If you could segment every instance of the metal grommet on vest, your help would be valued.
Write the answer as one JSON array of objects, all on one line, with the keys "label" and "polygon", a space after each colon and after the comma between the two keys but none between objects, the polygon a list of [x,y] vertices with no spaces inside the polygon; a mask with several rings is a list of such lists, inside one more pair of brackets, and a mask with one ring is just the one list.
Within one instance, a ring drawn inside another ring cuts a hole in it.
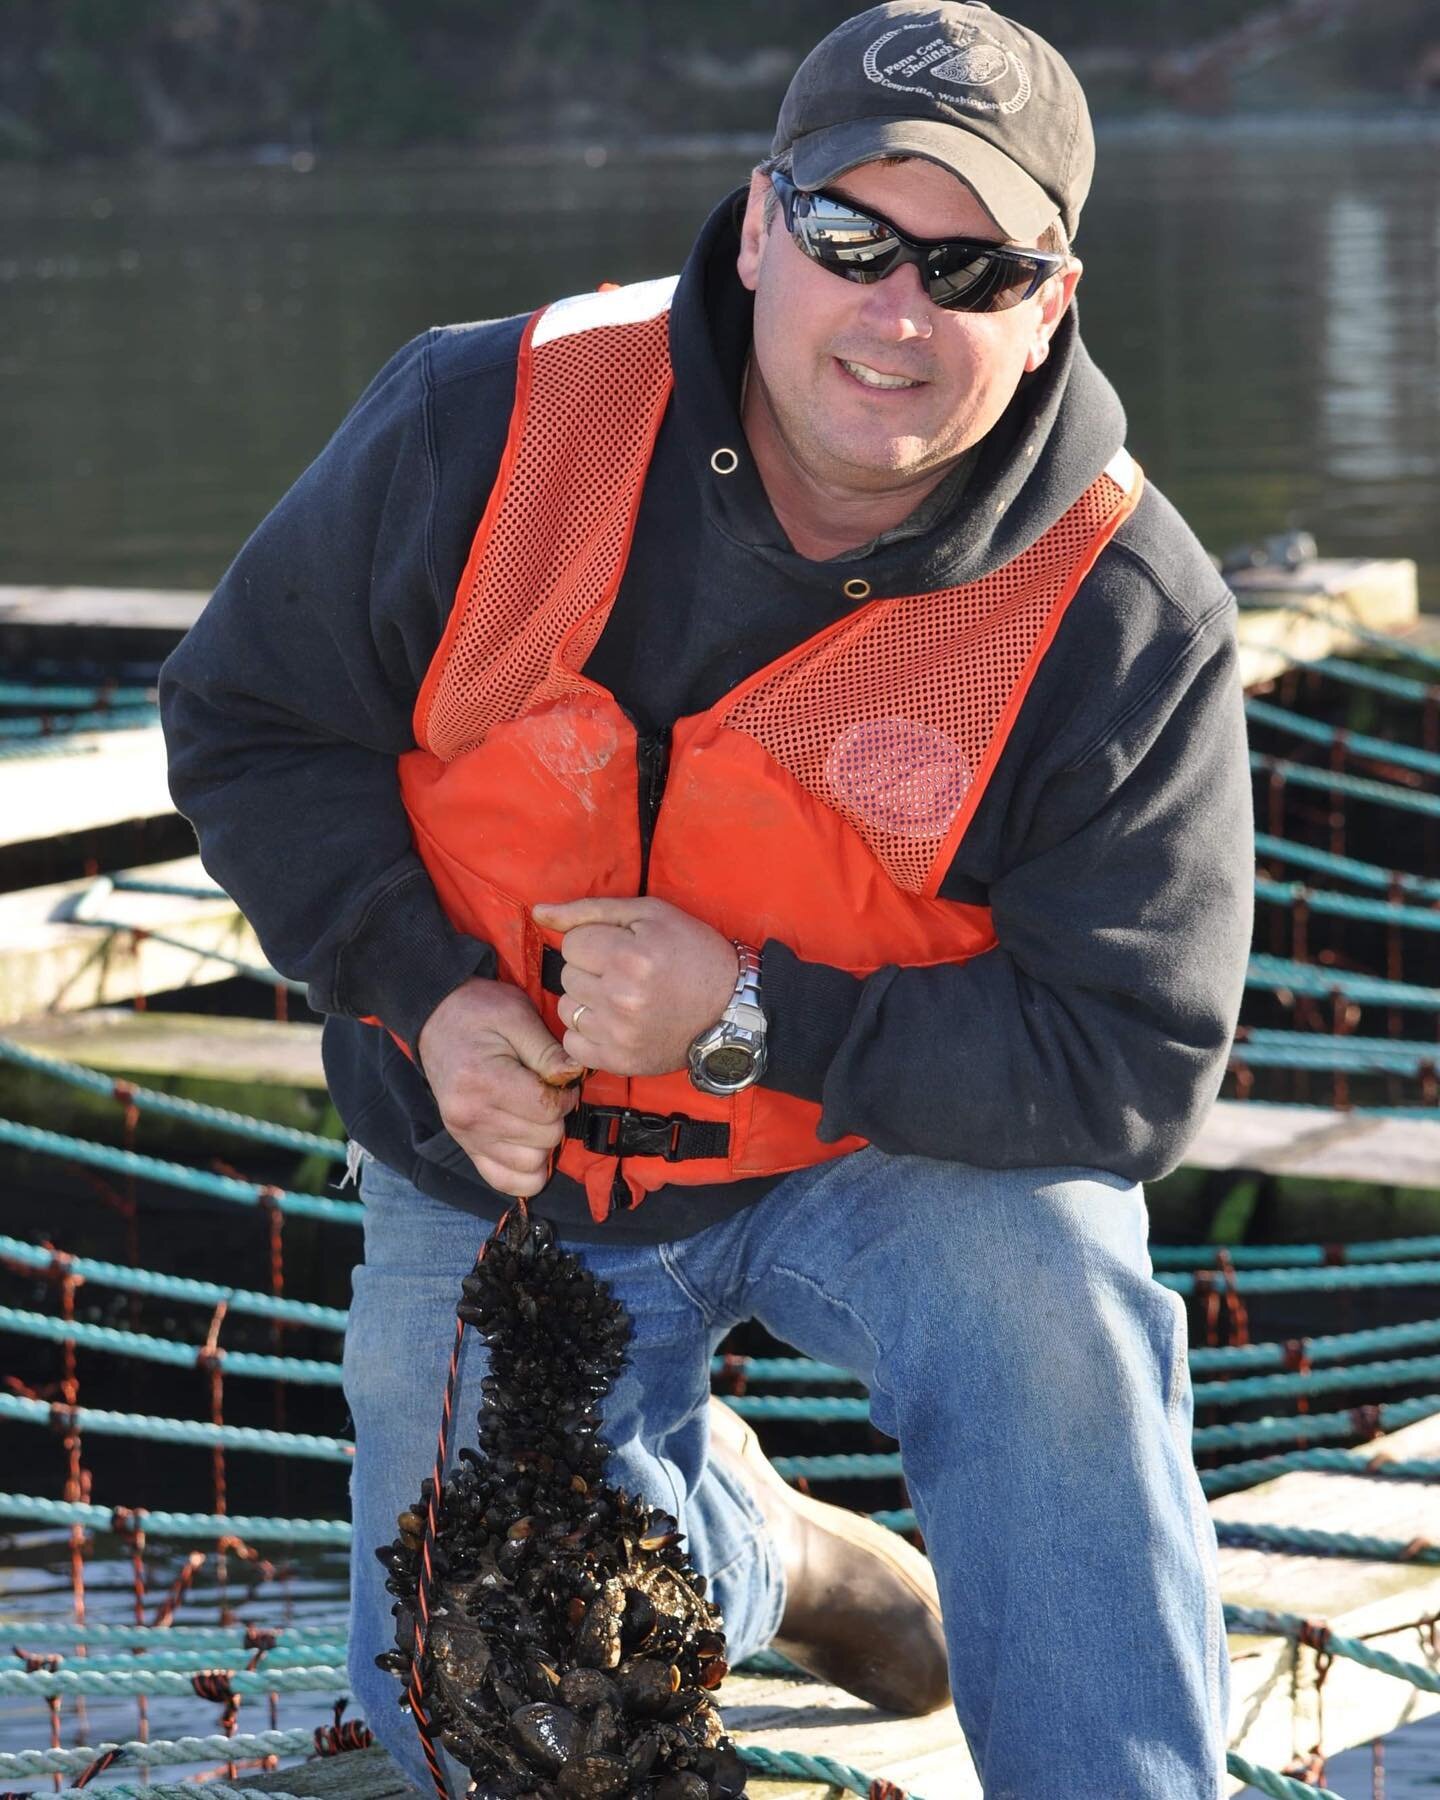
[{"label": "metal grommet on vest", "polygon": [[869,597],[871,593],[870,584],[861,578],[851,578],[843,584],[843,592],[848,599],[855,600],[863,600]]},{"label": "metal grommet on vest", "polygon": [[715,473],[722,476],[727,476],[735,472],[739,464],[739,458],[736,451],[728,447],[720,447],[713,452],[710,461],[710,465]]}]

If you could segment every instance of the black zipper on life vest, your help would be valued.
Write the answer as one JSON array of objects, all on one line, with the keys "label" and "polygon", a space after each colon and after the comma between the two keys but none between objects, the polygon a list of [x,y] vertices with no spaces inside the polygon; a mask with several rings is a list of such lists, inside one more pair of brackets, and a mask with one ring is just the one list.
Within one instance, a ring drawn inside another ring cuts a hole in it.
[{"label": "black zipper on life vest", "polygon": [[[670,756],[670,729],[666,727],[650,733],[637,730],[636,747],[640,865],[637,893],[643,895],[647,890],[650,857],[655,827],[664,792]],[[617,1158],[611,1186],[610,1212],[630,1210],[634,1203],[623,1175],[623,1159]]]},{"label": "black zipper on life vest", "polygon": [[640,854],[640,871],[638,893],[642,895],[647,892],[649,865],[654,832],[668,773],[671,736],[670,728],[666,727],[652,733],[637,733],[637,760]]}]

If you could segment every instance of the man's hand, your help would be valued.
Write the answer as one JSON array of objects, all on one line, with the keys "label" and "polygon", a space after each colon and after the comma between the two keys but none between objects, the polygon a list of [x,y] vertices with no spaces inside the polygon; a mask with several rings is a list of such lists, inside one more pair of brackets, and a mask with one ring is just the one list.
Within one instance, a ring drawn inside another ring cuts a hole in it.
[{"label": "man's hand", "polygon": [[716,930],[666,902],[644,897],[632,899],[598,898],[535,906],[532,914],[542,928],[562,932],[565,965],[560,1013],[566,1028],[564,1048],[578,1063],[619,1075],[655,1075],[684,1068],[691,1041],[718,1020],[732,996],[738,975],[734,944]]},{"label": "man's hand", "polygon": [[419,1034],[417,1051],[447,1130],[466,1151],[482,1178],[502,1194],[528,1197],[540,1191],[547,1180],[550,1156],[563,1137],[563,1119],[578,1101],[578,1089],[570,1085],[584,1072],[555,1041],[527,997],[512,985],[474,977],[453,991],[432,1013]]}]

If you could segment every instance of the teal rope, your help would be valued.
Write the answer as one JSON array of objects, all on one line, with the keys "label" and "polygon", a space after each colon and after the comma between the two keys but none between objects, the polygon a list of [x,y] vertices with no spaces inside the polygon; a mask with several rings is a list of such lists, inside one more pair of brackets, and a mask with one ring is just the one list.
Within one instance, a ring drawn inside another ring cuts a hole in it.
[{"label": "teal rope", "polygon": [[1440,880],[1393,870],[1363,861],[1341,856],[1270,834],[1257,832],[1254,841],[1257,854],[1306,868],[1387,894],[1396,890],[1418,899],[1440,900]]},{"label": "teal rope", "polygon": [[898,1453],[873,1453],[846,1455],[777,1456],[770,1459],[773,1467],[788,1480],[804,1479],[826,1481],[864,1480],[896,1478],[904,1474]]},{"label": "teal rope", "polygon": [[147,1112],[234,1133],[270,1145],[307,1154],[322,1154],[340,1162],[346,1158],[344,1141],[274,1123],[220,1107],[192,1101],[125,1081],[122,1093],[116,1093],[117,1078],[54,1056],[38,1053],[8,1039],[0,1038],[0,1059],[124,1104],[132,1102]]},{"label": "teal rope", "polygon": [[1319,658],[1312,661],[1299,658],[1290,659],[1305,671],[1322,674],[1340,683],[1423,704],[1436,690],[1434,685],[1341,658]]},{"label": "teal rope", "polygon": [[223,1301],[231,1313],[343,1332],[348,1318],[344,1310],[242,1290],[189,1278],[159,1274],[83,1257],[58,1258],[51,1250],[20,1240],[0,1235],[0,1261],[34,1269],[54,1269],[60,1261],[66,1270],[91,1285],[205,1306],[212,1309]]},{"label": "teal rope", "polygon": [[744,1418],[757,1420],[776,1419],[838,1421],[863,1421],[869,1418],[869,1399],[840,1397],[758,1396],[726,1396],[725,1404]]},{"label": "teal rope", "polygon": [[58,1415],[73,1420],[78,1431],[183,1445],[253,1450],[305,1459],[352,1463],[355,1448],[348,1441],[326,1436],[280,1432],[263,1428],[229,1426],[81,1407],[58,1409],[47,1403],[0,1392],[0,1417],[38,1425],[51,1425]]},{"label": "teal rope", "polygon": [[[1234,1268],[1296,1268],[1306,1266],[1344,1266],[1402,1262],[1440,1257],[1440,1235],[1399,1239],[1359,1241],[1336,1246],[1319,1244],[1152,1246],[1152,1266],[1161,1270],[1218,1269],[1222,1250]],[[1342,1339],[1315,1338],[1314,1343],[1343,1342],[1374,1334],[1359,1333]],[[1440,1330],[1440,1320],[1423,1328]],[[1421,1327],[1408,1326],[1394,1329],[1413,1330]],[[1270,1346],[1278,1352],[1281,1346]]]},{"label": "teal rope", "polygon": [[[191,1676],[172,1671],[137,1668],[123,1672],[91,1674],[78,1668],[31,1673],[23,1670],[0,1670],[0,1694],[41,1698],[70,1695],[113,1696],[152,1695],[195,1698]],[[319,1665],[268,1671],[238,1672],[227,1677],[232,1692],[239,1696],[348,1690],[348,1678],[343,1666]]]},{"label": "teal rope", "polygon": [[[792,1751],[776,1751],[753,1745],[738,1745],[738,1752],[745,1764],[758,1776],[775,1779],[791,1778],[828,1783],[831,1788],[867,1797],[872,1791],[873,1778],[828,1757]],[[906,1790],[908,1800],[922,1800],[921,1796],[913,1790]],[[1314,1790],[1308,1790],[1313,1800]]]},{"label": "teal rope", "polygon": [[[311,1730],[291,1729],[224,1736],[220,1734],[185,1736],[171,1740],[107,1742],[92,1746],[0,1753],[0,1777],[22,1778],[57,1773],[82,1773],[111,1750],[120,1752],[118,1762],[159,1767],[234,1760],[314,1754],[314,1736]],[[92,1800],[116,1790],[92,1787],[83,1791]],[[142,1792],[152,1795],[157,1791],[149,1787]],[[186,1789],[192,1800],[197,1789]],[[204,1791],[213,1792],[208,1783]]]},{"label": "teal rope", "polygon": [[1214,1497],[1245,1489],[1284,1473],[1303,1471],[1338,1473],[1373,1479],[1392,1480],[1440,1481],[1440,1460],[1428,1459],[1363,1460],[1364,1452],[1318,1448],[1233,1463],[1222,1468],[1200,1472],[1201,1486],[1207,1497]]},{"label": "teal rope", "polygon": [[1236,1405],[1255,1400],[1326,1393],[1350,1388],[1440,1381],[1440,1356],[1358,1364],[1307,1373],[1298,1372],[1197,1384],[1193,1390],[1195,1407]]},{"label": "teal rope", "polygon": [[[1321,1071],[1386,1072],[1413,1076],[1440,1060],[1440,1046],[1432,1042],[1362,1037],[1332,1037],[1322,1034],[1263,1028],[1242,1028],[1232,1048],[1231,1061],[1257,1067],[1304,1069]],[[1434,1116],[1440,1121],[1440,1107]]]},{"label": "teal rope", "polygon": [[[1440,1262],[1426,1262],[1379,1264],[1353,1267],[1292,1268],[1247,1270],[1237,1281],[1237,1286],[1247,1297],[1268,1294],[1395,1287],[1428,1286],[1440,1282]],[[1198,1277],[1194,1274],[1160,1272],[1154,1278],[1157,1283],[1181,1294],[1193,1294]]]},{"label": "teal rope", "polygon": [[1343,1800],[1334,1790],[1293,1779],[1277,1771],[1250,1762],[1235,1752],[1227,1752],[1227,1770],[1232,1775],[1275,1800]]},{"label": "teal rope", "polygon": [[77,712],[51,718],[0,718],[0,737],[19,740],[44,739],[71,734],[145,728],[158,724],[160,715],[154,707],[135,706],[116,711]]},{"label": "teal rope", "polygon": [[769,1382],[781,1385],[816,1385],[836,1383],[852,1383],[857,1379],[851,1371],[798,1356],[772,1358],[743,1356],[716,1356],[711,1359],[711,1375],[718,1378],[740,1376],[744,1381]]},{"label": "teal rope", "polygon": [[110,707],[143,706],[155,708],[155,688],[146,686],[118,687],[81,686],[41,682],[27,683],[0,680],[0,706],[36,706],[42,708],[49,706],[101,709]]},{"label": "teal rope", "polygon": [[136,892],[201,900],[229,900],[230,896],[219,886],[184,883],[124,873],[109,876],[112,887],[117,891]]},{"label": "teal rope", "polygon": [[[0,1618],[0,1641],[42,1641],[46,1644],[78,1644],[149,1650],[156,1643],[196,1651],[208,1648],[227,1651],[245,1647],[247,1625],[241,1622],[227,1628],[210,1625],[112,1625],[51,1619],[37,1615],[12,1615]],[[346,1620],[340,1618],[312,1625],[294,1624],[272,1628],[278,1645],[343,1644]]]},{"label": "teal rope", "polygon": [[0,761],[29,761],[37,758],[71,756],[88,756],[96,754],[99,747],[91,743],[69,741],[66,737],[23,740],[19,742],[0,741]]},{"label": "teal rope", "polygon": [[1247,966],[1246,986],[1273,991],[1282,988],[1308,997],[1327,998],[1337,994],[1358,1002],[1425,1010],[1440,1010],[1440,989],[1305,963],[1261,953],[1252,953]]},{"label": "teal rope", "polygon": [[[1430,1692],[1440,1693],[1440,1671],[1396,1658],[1362,1641],[1331,1633],[1325,1640],[1325,1648],[1330,1654],[1395,1677]],[[1240,1633],[1281,1636],[1297,1642],[1310,1623],[1298,1616],[1226,1604],[1224,1612],[1227,1629]]]},{"label": "teal rope", "polygon": [[[1371,1351],[1405,1350],[1440,1343],[1440,1320],[1436,1320],[1298,1340],[1313,1367]],[[1222,1372],[1233,1369],[1259,1370],[1284,1367],[1288,1356],[1285,1344],[1263,1343],[1254,1345],[1192,1348],[1189,1359],[1192,1375]],[[1440,1252],[1440,1240],[1428,1240],[1434,1243]]]},{"label": "teal rope", "polygon": [[1378,901],[1309,887],[1301,882],[1280,883],[1257,876],[1254,885],[1256,898],[1268,904],[1278,904],[1290,911],[1302,904],[1313,914],[1348,918],[1420,930],[1440,931],[1440,912],[1403,904]]},{"label": "teal rope", "polygon": [[1279,775],[1288,785],[1341,793],[1355,799],[1429,816],[1440,816],[1440,798],[1379,780],[1326,770],[1253,751],[1249,753],[1250,766],[1255,773]]},{"label": "teal rope", "polygon": [[0,1144],[35,1153],[51,1155],[180,1188],[209,1197],[256,1208],[268,1198],[284,1213],[298,1217],[308,1217],[359,1225],[364,1215],[360,1203],[297,1194],[202,1172],[189,1167],[0,1118]]},{"label": "teal rope", "polygon": [[[0,1328],[23,1336],[105,1350],[135,1359],[169,1366],[193,1368],[202,1365],[205,1345],[180,1343],[110,1327],[67,1320],[0,1306]],[[334,1387],[342,1386],[341,1363],[226,1350],[217,1353],[227,1376],[255,1377]]]},{"label": "teal rope", "polygon": [[[1198,1427],[1192,1433],[1192,1448],[1195,1452],[1248,1447],[1254,1445],[1291,1442],[1297,1439],[1328,1440],[1344,1439],[1360,1434],[1362,1429],[1353,1411],[1326,1414],[1307,1414],[1235,1424]],[[1378,1429],[1392,1431],[1440,1412],[1440,1395],[1431,1395],[1419,1399],[1382,1406],[1376,1409]]]},{"label": "teal rope", "polygon": [[77,1524],[102,1533],[117,1532],[116,1511],[128,1511],[151,1537],[208,1540],[231,1534],[249,1542],[313,1543],[345,1547],[352,1543],[352,1530],[349,1520],[301,1519],[239,1515],[225,1515],[110,1508],[86,1503],[57,1501],[42,1497],[0,1493],[0,1517],[43,1526],[66,1527]]},{"label": "teal rope", "polygon": [[1344,748],[1358,756],[1385,761],[1397,767],[1407,767],[1426,774],[1440,773],[1440,755],[1403,743],[1396,743],[1364,734],[1348,732],[1255,698],[1246,698],[1245,715],[1254,722],[1313,743],[1327,747],[1343,741]]},{"label": "teal rope", "polygon": [[[1431,1566],[1440,1565],[1440,1546],[1421,1539],[1410,1543],[1358,1534],[1224,1520],[1216,1522],[1217,1541],[1222,1545],[1304,1555],[1315,1555]],[[1437,1677],[1435,1691],[1440,1692],[1440,1677]]]},{"label": "teal rope", "polygon": [[[233,1637],[227,1647],[197,1645],[190,1648],[158,1649],[148,1645],[139,1653],[77,1657],[75,1667],[104,1674],[141,1669],[192,1674],[222,1669],[231,1672],[240,1671],[254,1651]],[[292,1646],[278,1645],[264,1652],[262,1669],[312,1668],[318,1664],[344,1665],[346,1654],[345,1641],[316,1639]],[[33,1647],[28,1641],[21,1641],[27,1650]],[[155,1632],[156,1640],[168,1634]]]}]

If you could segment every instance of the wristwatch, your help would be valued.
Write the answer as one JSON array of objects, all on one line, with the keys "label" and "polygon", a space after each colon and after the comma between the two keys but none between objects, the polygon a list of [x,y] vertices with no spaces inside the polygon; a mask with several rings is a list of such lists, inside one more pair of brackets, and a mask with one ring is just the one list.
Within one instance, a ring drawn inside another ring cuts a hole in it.
[{"label": "wristwatch", "polygon": [[766,1066],[766,1019],[761,996],[761,958],[758,950],[733,939],[738,959],[738,975],[733,995],[717,1023],[696,1037],[687,1053],[691,1083],[699,1090],[716,1096],[737,1093],[758,1081]]}]

